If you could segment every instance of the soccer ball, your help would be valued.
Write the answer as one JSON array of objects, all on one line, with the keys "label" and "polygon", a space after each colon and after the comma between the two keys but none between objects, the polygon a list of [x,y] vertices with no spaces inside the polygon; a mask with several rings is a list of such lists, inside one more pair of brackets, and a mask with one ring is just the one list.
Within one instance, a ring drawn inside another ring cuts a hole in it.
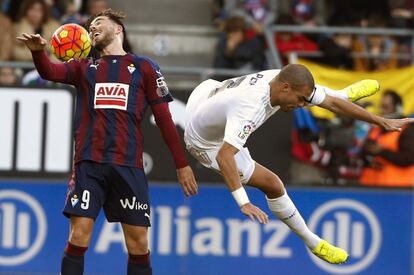
[{"label": "soccer ball", "polygon": [[91,43],[90,38],[88,33],[82,26],[75,24],[66,24],[61,26],[56,30],[52,36],[51,43],[51,51],[59,60],[63,61],[67,61],[73,58],[74,59],[85,58],[89,54],[91,47]]}]

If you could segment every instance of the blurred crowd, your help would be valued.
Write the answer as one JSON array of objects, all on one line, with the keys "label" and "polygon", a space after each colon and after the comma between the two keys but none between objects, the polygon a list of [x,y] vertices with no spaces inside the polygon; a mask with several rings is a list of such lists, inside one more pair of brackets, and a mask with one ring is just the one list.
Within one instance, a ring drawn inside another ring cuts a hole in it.
[{"label": "blurred crowd", "polygon": [[[213,11],[213,22],[222,33],[217,48],[213,66],[223,68],[241,68],[264,69],[269,68],[264,57],[268,51],[263,34],[264,29],[271,25],[298,25],[310,28],[318,26],[359,27],[378,28],[413,28],[414,0],[381,0],[373,2],[368,0],[226,0],[215,0]],[[338,68],[361,71],[374,71],[391,69],[411,64],[411,37],[395,37],[387,35],[373,35],[331,34],[322,33],[309,35],[289,32],[275,32],[274,39],[279,53],[284,64],[288,64],[288,55],[292,52],[299,52],[301,56],[306,56],[318,62]]]},{"label": "blurred crowd", "polygon": [[[15,37],[23,33],[39,33],[49,41],[53,33],[60,25],[68,23],[75,23],[84,25],[89,16],[110,7],[106,0],[0,0],[0,24],[3,30],[0,34],[0,61],[21,61],[32,62],[31,52],[22,44],[18,42]],[[24,84],[25,85],[43,85],[47,83],[40,78],[35,70],[24,70],[4,67],[0,67],[0,85],[7,85],[7,86]]]}]

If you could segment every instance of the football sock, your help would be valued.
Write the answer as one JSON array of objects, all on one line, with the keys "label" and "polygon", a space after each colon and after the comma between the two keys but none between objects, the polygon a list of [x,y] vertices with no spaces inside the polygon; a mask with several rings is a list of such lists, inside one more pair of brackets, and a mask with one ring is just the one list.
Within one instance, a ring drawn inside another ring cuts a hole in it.
[{"label": "football sock", "polygon": [[68,241],[64,251],[64,253],[61,264],[61,275],[82,275],[84,270],[84,255],[87,249],[87,247],[83,247],[77,246],[72,244]]},{"label": "football sock", "polygon": [[152,269],[150,265],[150,253],[148,252],[147,254],[141,255],[135,255],[129,254],[128,260],[127,275],[152,275]]},{"label": "football sock", "polygon": [[266,198],[271,212],[287,225],[294,232],[304,241],[309,248],[314,249],[318,244],[321,240],[317,235],[310,231],[301,215],[290,198],[285,190],[285,194],[280,197],[272,199]]}]

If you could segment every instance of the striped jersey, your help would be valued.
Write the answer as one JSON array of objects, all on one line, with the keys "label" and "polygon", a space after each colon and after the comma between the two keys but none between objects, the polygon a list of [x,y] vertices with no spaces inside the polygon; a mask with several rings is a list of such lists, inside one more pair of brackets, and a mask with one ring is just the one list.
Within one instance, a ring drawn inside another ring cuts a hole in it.
[{"label": "striped jersey", "polygon": [[109,163],[142,168],[143,138],[141,130],[141,125],[147,106],[172,101],[171,95],[159,67],[155,62],[148,58],[129,53],[121,56],[115,55],[108,55],[94,61],[86,59],[75,60],[65,63],[67,73],[66,80],[62,82],[76,86],[77,96],[74,126],[75,148],[75,163],[84,160],[90,160],[102,163]]}]

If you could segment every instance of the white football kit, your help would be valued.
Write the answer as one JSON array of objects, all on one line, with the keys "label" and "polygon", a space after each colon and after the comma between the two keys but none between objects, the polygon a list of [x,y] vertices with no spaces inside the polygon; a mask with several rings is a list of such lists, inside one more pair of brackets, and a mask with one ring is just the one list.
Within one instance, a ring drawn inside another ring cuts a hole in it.
[{"label": "white football kit", "polygon": [[[230,79],[220,82],[210,79],[203,82],[195,88],[188,100],[186,108],[186,123],[184,137],[187,149],[198,161],[206,167],[220,172],[216,157],[221,146],[225,141],[240,150],[235,156],[237,166],[242,183],[246,184],[254,171],[255,163],[248,150],[244,145],[249,136],[271,116],[279,110],[281,106],[270,106],[270,87],[269,83],[275,76],[279,74],[280,70],[268,70],[261,72]],[[325,98],[328,88],[316,84],[316,88],[310,98],[310,104],[317,105],[322,103]]]}]

